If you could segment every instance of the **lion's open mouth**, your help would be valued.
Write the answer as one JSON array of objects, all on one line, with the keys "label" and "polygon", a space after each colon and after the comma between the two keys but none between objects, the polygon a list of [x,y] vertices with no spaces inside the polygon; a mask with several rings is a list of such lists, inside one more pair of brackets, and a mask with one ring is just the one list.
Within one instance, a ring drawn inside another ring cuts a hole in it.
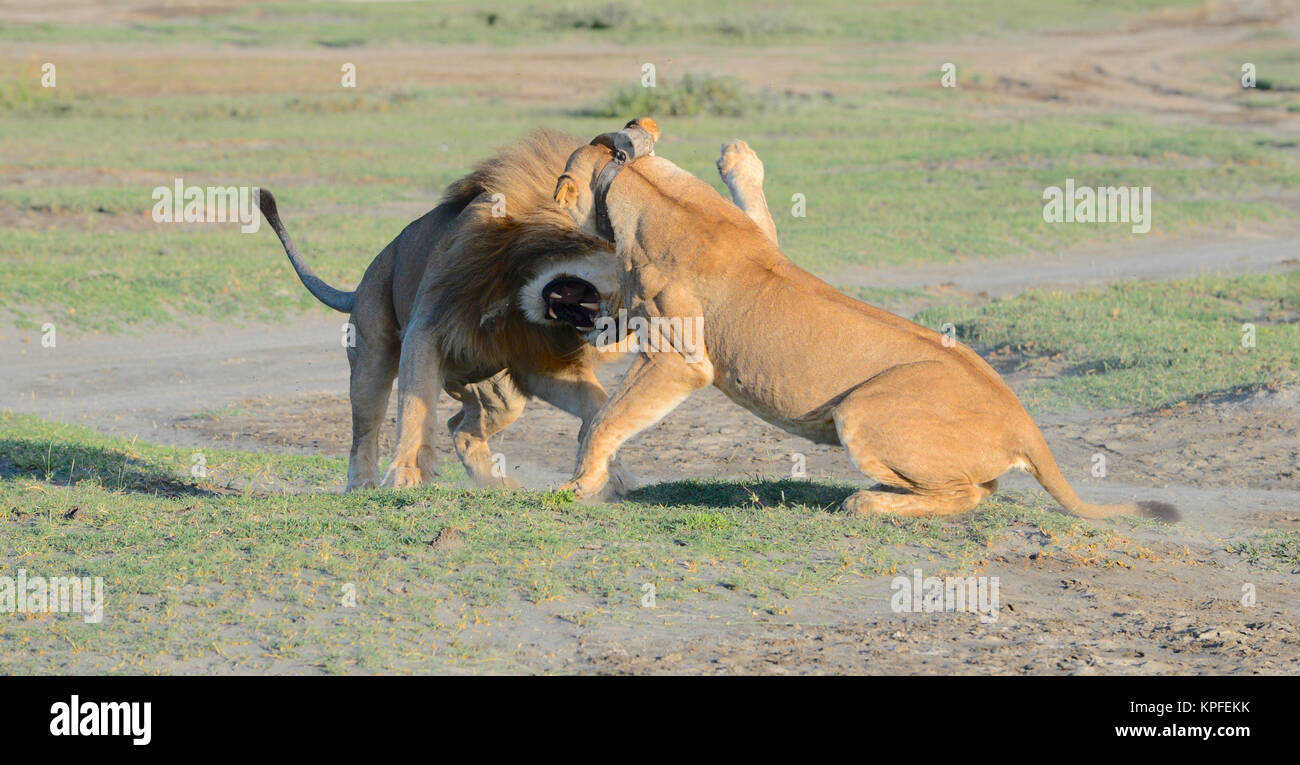
[{"label": "lion's open mouth", "polygon": [[548,318],[564,321],[581,331],[593,330],[601,309],[599,292],[593,285],[584,280],[572,277],[561,277],[551,281],[543,288],[547,309]]}]

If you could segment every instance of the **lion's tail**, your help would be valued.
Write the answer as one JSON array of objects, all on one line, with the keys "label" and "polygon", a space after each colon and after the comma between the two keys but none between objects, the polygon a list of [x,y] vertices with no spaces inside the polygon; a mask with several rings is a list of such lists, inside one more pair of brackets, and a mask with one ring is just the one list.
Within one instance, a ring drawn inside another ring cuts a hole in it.
[{"label": "lion's tail", "polygon": [[258,189],[259,205],[264,217],[280,239],[293,267],[303,284],[311,294],[327,306],[340,312],[351,313],[355,303],[355,292],[347,292],[336,289],[319,278],[305,262],[297,249],[279,217],[274,197],[270,191],[264,188]]},{"label": "lion's tail", "polygon": [[1122,515],[1141,516],[1172,522],[1179,520],[1179,512],[1175,506],[1166,502],[1150,501],[1104,505],[1087,503],[1080,499],[1061,473],[1045,440],[1036,426],[1032,425],[1033,429],[1030,446],[1023,452],[1027,469],[1053,498],[1071,515],[1092,519],[1099,519]]}]

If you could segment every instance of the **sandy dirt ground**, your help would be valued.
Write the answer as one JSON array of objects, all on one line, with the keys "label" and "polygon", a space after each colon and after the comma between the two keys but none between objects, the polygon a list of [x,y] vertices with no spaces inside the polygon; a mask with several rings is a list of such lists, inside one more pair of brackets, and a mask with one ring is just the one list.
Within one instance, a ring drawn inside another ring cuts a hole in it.
[{"label": "sandy dirt ground", "polygon": [[[1084,496],[1094,500],[1161,499],[1178,503],[1187,519],[1171,531],[1137,533],[1157,560],[1139,560],[1133,569],[1100,568],[1034,555],[1042,540],[1018,534],[995,545],[983,573],[1000,578],[1004,607],[996,625],[952,614],[893,614],[888,577],[845,584],[832,594],[794,600],[787,613],[754,615],[754,604],[737,597],[621,615],[597,626],[567,617],[576,604],[517,604],[498,615],[509,627],[480,637],[488,643],[520,643],[509,671],[689,672],[921,672],[1022,673],[1300,672],[1300,598],[1295,571],[1255,566],[1224,548],[1267,529],[1300,529],[1300,390],[1286,388],[1149,412],[1078,411],[1039,419],[1063,470]],[[0,397],[12,409],[175,445],[343,455],[348,443],[347,366],[338,338],[343,317],[322,311],[274,325],[181,327],[131,336],[69,335],[54,349],[43,349],[35,332],[0,330],[0,351],[7,360]],[[623,458],[643,483],[708,477],[789,478],[793,453],[804,454],[811,479],[863,482],[841,449],[812,445],[766,424],[708,388],[624,448]],[[569,476],[578,422],[542,402],[533,402],[520,420],[492,443],[528,488],[551,488]],[[971,265],[971,289],[1015,292],[1057,267],[1090,274],[1078,283],[1101,283],[1134,271],[1147,275],[1148,258],[1134,251],[1110,255],[1061,256]],[[1260,239],[1228,247],[1263,270],[1284,268],[1295,239]],[[926,286],[933,275],[924,269],[893,277],[898,286]],[[1030,478],[1013,472],[1003,482],[1004,491],[1039,491]],[[615,359],[601,371],[606,386],[616,385],[627,361]],[[1108,459],[1105,479],[1090,475],[1096,453]],[[1242,588],[1249,583],[1257,591],[1255,607],[1241,605]],[[450,416],[454,402],[444,396],[439,417]],[[949,282],[961,279],[965,266],[945,272]],[[450,458],[450,441],[444,435],[440,450]],[[384,449],[392,447],[391,413]],[[1013,388],[1027,381],[1012,373]],[[1203,268],[1194,256],[1185,267]]]}]

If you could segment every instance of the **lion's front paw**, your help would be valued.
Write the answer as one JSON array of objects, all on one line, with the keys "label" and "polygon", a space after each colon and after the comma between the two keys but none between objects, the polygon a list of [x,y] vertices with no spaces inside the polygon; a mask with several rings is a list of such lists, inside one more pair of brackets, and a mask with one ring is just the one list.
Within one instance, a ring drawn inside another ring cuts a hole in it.
[{"label": "lion's front paw", "polygon": [[633,475],[627,469],[620,465],[611,465],[609,483],[607,487],[608,492],[617,497],[623,497],[633,491],[637,488],[637,483]]},{"label": "lion's front paw", "polygon": [[373,489],[377,488],[377,484],[374,478],[368,478],[351,481],[350,480],[345,489],[345,493]]},{"label": "lion's front paw", "polygon": [[559,487],[559,491],[571,491],[576,499],[589,499],[598,497],[607,482],[604,477],[597,479],[588,476],[584,476],[567,482]]},{"label": "lion's front paw", "polygon": [[395,466],[390,467],[382,482],[381,488],[390,489],[400,489],[418,486],[423,482],[421,471],[416,467]]}]

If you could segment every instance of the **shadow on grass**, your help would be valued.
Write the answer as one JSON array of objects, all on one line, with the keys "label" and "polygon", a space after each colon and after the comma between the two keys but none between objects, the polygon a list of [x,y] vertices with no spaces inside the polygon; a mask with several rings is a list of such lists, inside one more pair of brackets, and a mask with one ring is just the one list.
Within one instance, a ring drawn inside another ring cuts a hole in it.
[{"label": "shadow on grass", "polygon": [[27,477],[57,484],[70,485],[86,480],[97,481],[106,489],[153,494],[170,497],[187,496],[216,496],[230,493],[223,490],[195,485],[184,475],[167,471],[143,458],[129,454],[118,449],[13,437],[0,439],[0,478]]},{"label": "shadow on grass", "polygon": [[845,498],[861,488],[856,486],[817,483],[807,480],[760,480],[749,481],[711,481],[691,480],[654,484],[637,489],[627,495],[626,499],[637,502],[667,505],[691,505],[718,508],[764,506],[801,505],[837,511]]}]

